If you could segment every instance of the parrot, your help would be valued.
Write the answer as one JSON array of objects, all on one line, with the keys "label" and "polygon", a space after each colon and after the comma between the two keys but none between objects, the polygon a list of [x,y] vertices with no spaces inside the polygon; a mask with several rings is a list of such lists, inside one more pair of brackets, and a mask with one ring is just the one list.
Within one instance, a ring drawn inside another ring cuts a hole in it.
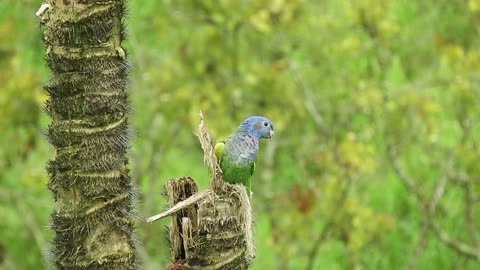
[{"label": "parrot", "polygon": [[255,169],[255,161],[257,153],[259,149],[259,140],[263,138],[268,139],[272,139],[274,132],[274,126],[270,120],[261,116],[251,116],[243,121],[234,132],[225,139],[217,143],[214,148],[215,155],[219,161],[220,168],[222,169],[224,180],[229,183],[236,184],[241,184],[245,186],[250,197],[252,196],[251,183],[251,179]]}]

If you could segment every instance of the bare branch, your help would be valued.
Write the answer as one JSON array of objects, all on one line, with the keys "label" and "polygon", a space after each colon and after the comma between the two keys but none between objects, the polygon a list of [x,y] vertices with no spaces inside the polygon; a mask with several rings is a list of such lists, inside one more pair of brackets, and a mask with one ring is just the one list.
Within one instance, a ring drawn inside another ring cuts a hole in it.
[{"label": "bare branch", "polygon": [[405,267],[404,269],[407,270],[412,270],[416,269],[417,264],[419,258],[425,249],[427,242],[427,236],[429,225],[427,218],[422,219],[422,224],[421,229],[419,233],[418,239],[413,252],[410,258],[408,263]]},{"label": "bare branch", "polygon": [[469,245],[463,243],[459,241],[452,239],[445,231],[441,229],[437,223],[432,220],[431,225],[431,227],[439,239],[446,245],[460,254],[480,261],[480,249],[477,248],[477,249]]},{"label": "bare branch", "polygon": [[426,203],[426,199],[425,195],[421,192],[415,184],[414,185],[415,181],[405,174],[404,170],[402,169],[395,158],[396,154],[394,149],[392,145],[387,145],[387,157],[395,173],[396,173],[400,180],[409,191],[413,193],[421,205],[424,207]]},{"label": "bare branch", "polygon": [[465,221],[467,229],[472,241],[476,246],[480,246],[480,244],[473,220],[473,194],[471,182],[467,182],[463,187],[464,187],[464,192],[465,214]]},{"label": "bare branch", "polygon": [[449,178],[445,175],[443,175],[438,182],[431,199],[428,205],[428,214],[430,218],[433,218],[437,208],[439,201],[443,195],[447,183]]},{"label": "bare branch", "polygon": [[[431,199],[428,204],[428,208],[425,212],[423,217],[421,229],[418,241],[415,247],[409,262],[405,268],[406,269],[415,269],[418,259],[426,246],[427,240],[427,235],[428,229],[436,212],[439,201],[443,194],[447,183],[449,178],[447,176],[446,172],[450,171],[450,166],[444,170],[446,171],[442,177],[438,181]],[[398,167],[396,168],[404,175],[402,170]],[[451,158],[448,162],[449,166],[451,163]],[[410,182],[410,179],[407,180]]]},{"label": "bare branch", "polygon": [[[472,241],[476,246],[480,247],[480,243],[475,228],[473,220],[473,211],[472,207],[474,203],[473,193],[472,188],[472,183],[469,175],[457,173],[454,178],[457,183],[461,185],[464,191],[464,199],[465,209],[464,218],[467,229]],[[472,125],[472,121],[462,113],[458,113],[456,118],[457,122],[462,129],[462,137],[460,142],[463,147],[465,147],[470,137],[471,133]]]},{"label": "bare branch", "polygon": [[318,251],[321,245],[325,240],[327,236],[330,231],[330,229],[333,225],[333,222],[329,221],[324,227],[322,231],[314,241],[314,243],[308,255],[308,261],[307,265],[306,270],[313,270]]},{"label": "bare branch", "polygon": [[480,261],[480,250],[457,240],[452,239],[448,233],[441,229],[435,220],[435,214],[440,200],[443,195],[446,186],[449,180],[449,176],[453,174],[452,164],[454,155],[450,153],[449,155],[449,159],[442,175],[438,181],[431,198],[427,203],[425,200],[425,196],[413,185],[414,181],[405,174],[396,161],[391,146],[387,146],[387,155],[394,170],[406,187],[414,193],[420,203],[428,207],[424,207],[424,215],[428,225],[433,231],[440,241],[460,254]]},{"label": "bare branch", "polygon": [[[318,253],[318,251],[322,243],[324,242],[330,231],[331,227],[335,225],[333,220],[336,220],[335,216],[338,215],[338,212],[334,212],[333,216],[329,220],[318,237],[314,242],[308,256],[308,260],[306,270],[310,270],[314,269],[315,263]],[[345,178],[347,180],[346,184],[341,191],[340,196],[335,204],[339,209],[344,207],[344,205],[348,197],[349,192],[353,185],[355,179],[348,173]]]}]

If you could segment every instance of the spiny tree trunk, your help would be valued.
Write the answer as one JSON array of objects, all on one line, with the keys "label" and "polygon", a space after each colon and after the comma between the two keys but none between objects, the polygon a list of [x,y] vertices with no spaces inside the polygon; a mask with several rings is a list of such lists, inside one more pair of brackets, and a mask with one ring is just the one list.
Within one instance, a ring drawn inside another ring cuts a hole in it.
[{"label": "spiny tree trunk", "polygon": [[52,260],[55,269],[135,269],[135,248],[133,234],[132,206],[134,191],[127,167],[128,134],[127,113],[129,108],[125,91],[127,80],[127,70],[126,55],[121,43],[124,38],[122,20],[125,8],[124,0],[47,0],[36,14],[40,19],[46,51],[45,59],[51,71],[51,76],[45,88],[49,95],[46,110],[53,120],[48,128],[48,138],[55,149],[55,156],[47,166],[49,177],[48,187],[54,195],[55,209],[51,215],[51,227],[55,234],[53,241]]}]

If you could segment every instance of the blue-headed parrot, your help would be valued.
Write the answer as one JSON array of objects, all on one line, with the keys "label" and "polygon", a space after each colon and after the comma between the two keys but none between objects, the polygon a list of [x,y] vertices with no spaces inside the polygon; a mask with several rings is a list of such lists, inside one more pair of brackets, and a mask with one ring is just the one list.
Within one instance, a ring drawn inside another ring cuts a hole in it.
[{"label": "blue-headed parrot", "polygon": [[223,173],[223,177],[226,182],[236,184],[241,183],[247,188],[248,194],[252,195],[251,188],[251,178],[255,170],[255,161],[257,153],[259,149],[259,140],[263,138],[271,139],[274,134],[274,127],[271,121],[264,117],[256,116],[252,116],[243,121],[237,129],[229,136],[215,145],[215,153],[219,161]]}]

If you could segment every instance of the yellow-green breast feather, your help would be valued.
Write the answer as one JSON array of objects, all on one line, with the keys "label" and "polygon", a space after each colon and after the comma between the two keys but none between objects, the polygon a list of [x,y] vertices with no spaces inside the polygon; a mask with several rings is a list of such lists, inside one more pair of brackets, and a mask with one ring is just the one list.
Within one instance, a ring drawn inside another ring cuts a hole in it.
[{"label": "yellow-green breast feather", "polygon": [[219,161],[220,161],[221,157],[222,154],[224,149],[225,143],[224,141],[221,141],[219,142],[215,145],[214,150],[216,156]]}]

